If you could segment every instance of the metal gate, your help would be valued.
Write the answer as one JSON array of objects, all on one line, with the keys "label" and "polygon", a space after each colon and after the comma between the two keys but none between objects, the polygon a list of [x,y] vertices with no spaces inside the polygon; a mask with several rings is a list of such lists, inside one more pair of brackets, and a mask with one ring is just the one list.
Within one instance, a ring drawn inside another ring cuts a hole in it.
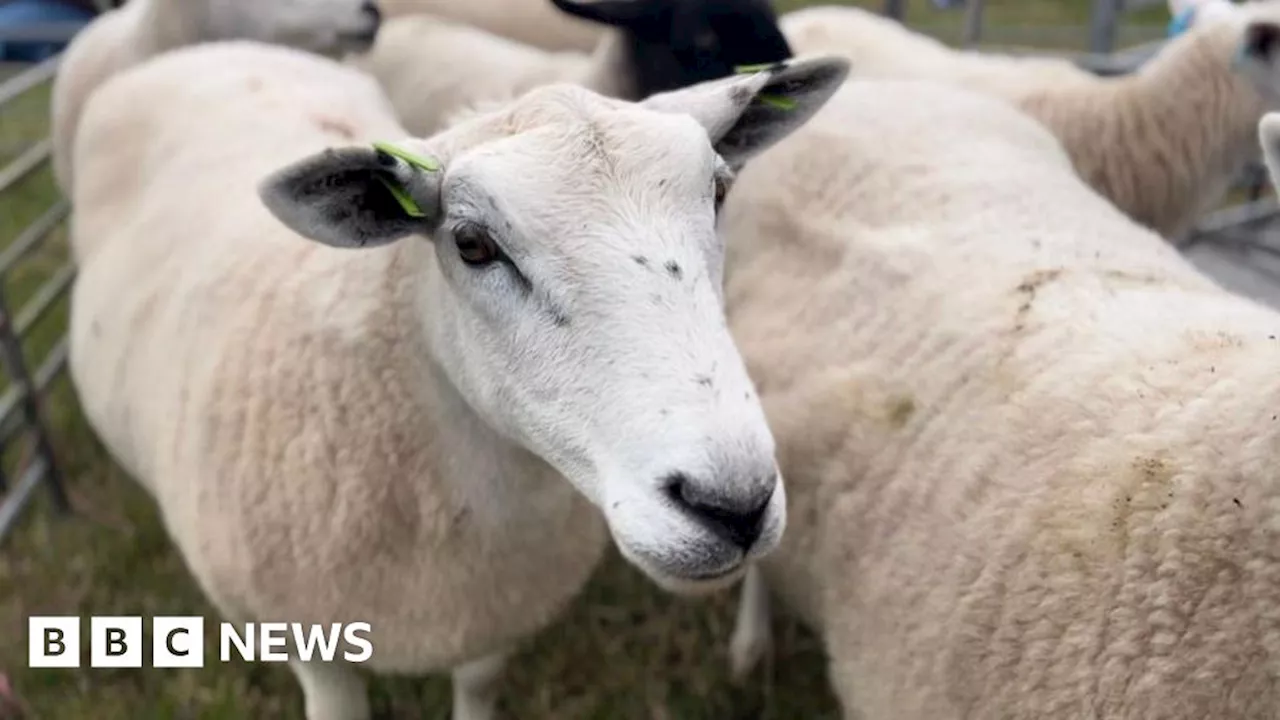
[{"label": "metal gate", "polygon": [[[47,489],[53,511],[61,513],[70,509],[55,455],[44,406],[47,390],[65,369],[69,342],[64,328],[50,349],[34,358],[29,337],[32,330],[67,293],[74,279],[74,269],[68,261],[58,266],[25,297],[15,297],[13,275],[19,264],[51,241],[57,231],[64,231],[70,208],[66,199],[57,199],[44,208],[19,207],[18,197],[23,185],[43,170],[47,172],[51,156],[51,144],[48,135],[33,139],[19,132],[0,134],[0,230],[0,302],[0,358],[5,376],[0,395],[0,459],[0,539],[9,533],[42,484]],[[23,69],[0,85],[0,129],[23,128],[33,124],[47,132],[47,102],[34,109],[31,97],[47,87],[56,72],[58,57]],[[38,123],[14,121],[14,114],[39,113]],[[35,216],[20,227],[14,227],[31,215]]]}]

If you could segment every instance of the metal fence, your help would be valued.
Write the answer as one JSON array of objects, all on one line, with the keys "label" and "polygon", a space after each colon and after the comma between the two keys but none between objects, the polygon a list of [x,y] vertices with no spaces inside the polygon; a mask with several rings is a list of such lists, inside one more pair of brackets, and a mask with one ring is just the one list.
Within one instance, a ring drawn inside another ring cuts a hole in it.
[{"label": "metal fence", "polygon": [[[24,350],[30,331],[68,291],[76,273],[69,260],[58,266],[14,312],[6,278],[20,261],[46,243],[68,218],[71,209],[67,199],[55,197],[47,207],[0,250],[0,364],[9,381],[0,394],[0,456],[8,457],[16,447],[17,461],[0,466],[0,543],[7,537],[43,486],[47,490],[52,511],[59,514],[70,510],[44,407],[50,386],[66,369],[69,341],[64,327],[48,352],[29,363]],[[1094,0],[1089,24],[1081,28],[1057,28],[1056,47],[1079,47],[1072,55],[1079,64],[1103,76],[1132,71],[1161,47],[1160,37],[1115,51],[1124,14],[1165,0]],[[1280,250],[1256,239],[1266,235],[1280,211],[1272,198],[1260,199],[1266,176],[1257,165],[1240,182],[1249,189],[1249,201],[1205,217],[1185,248],[1212,238],[1221,246],[1266,255],[1261,265],[1275,265],[1273,285],[1280,289]],[[990,28],[984,23],[984,0],[967,0],[959,15],[961,30],[947,38],[961,45],[983,45],[1013,36],[1028,48],[1045,39],[1044,30]],[[0,169],[0,219],[6,213],[6,194],[51,162],[51,143],[47,136],[11,153],[12,159]],[[0,120],[5,109],[50,82],[57,71],[59,56],[21,70],[0,85]],[[75,29],[61,24],[0,31],[0,40],[67,40]],[[884,0],[884,13],[902,20],[907,10],[907,0]],[[118,5],[117,0],[102,0],[101,6]],[[1062,43],[1064,37],[1083,41]],[[47,121],[47,104],[42,110]]]},{"label": "metal fence", "polygon": [[[42,484],[47,489],[54,512],[67,513],[69,505],[57,459],[54,452],[44,406],[47,390],[66,368],[69,341],[64,331],[44,357],[34,359],[34,368],[28,364],[26,343],[31,331],[69,290],[76,272],[69,262],[60,265],[16,310],[10,292],[10,274],[22,260],[42,246],[69,217],[70,206],[65,199],[57,199],[28,225],[17,233],[0,251],[0,361],[9,381],[0,397],[0,455],[17,457],[11,468],[0,466],[0,540],[9,533]],[[0,215],[11,211],[4,200],[17,187],[51,162],[51,141],[46,137],[15,153],[15,157],[0,169]],[[59,61],[57,57],[27,68],[0,85],[0,112],[52,80]]]}]

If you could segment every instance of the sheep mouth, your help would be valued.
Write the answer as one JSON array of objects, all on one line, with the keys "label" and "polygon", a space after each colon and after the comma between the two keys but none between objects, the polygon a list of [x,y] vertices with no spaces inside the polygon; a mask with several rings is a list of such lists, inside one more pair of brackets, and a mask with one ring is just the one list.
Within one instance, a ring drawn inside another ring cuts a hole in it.
[{"label": "sheep mouth", "polygon": [[683,577],[683,580],[695,582],[713,582],[726,579],[739,573],[742,569],[744,563],[739,563],[730,567],[714,571],[694,573]]},{"label": "sheep mouth", "polygon": [[356,32],[348,32],[338,33],[337,38],[340,43],[349,48],[356,51],[364,51],[369,49],[374,45],[380,29],[376,26],[370,29]]}]

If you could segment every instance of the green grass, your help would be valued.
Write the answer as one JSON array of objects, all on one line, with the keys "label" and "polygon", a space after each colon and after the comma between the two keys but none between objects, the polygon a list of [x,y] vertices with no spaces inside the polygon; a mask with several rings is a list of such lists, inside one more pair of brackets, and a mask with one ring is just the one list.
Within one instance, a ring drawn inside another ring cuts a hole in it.
[{"label": "green grass", "polygon": [[[173,552],[152,502],[111,462],[82,417],[65,375],[54,387],[45,406],[75,512],[68,519],[50,516],[43,495],[0,551],[0,673],[9,676],[30,720],[301,719],[301,698],[289,672],[274,664],[212,663],[200,670],[27,670],[26,619],[29,615],[216,615],[193,584],[180,557]],[[504,680],[502,702],[506,716],[532,720],[555,718],[663,720],[812,719],[839,717],[826,682],[821,650],[814,638],[789,620],[777,619],[778,652],[743,688],[734,687],[727,678],[725,655],[735,601],[731,593],[696,601],[675,599],[659,591],[613,555],[565,619],[531,640]],[[992,0],[987,15],[991,42],[1083,49],[1089,0]],[[376,710],[384,718],[443,718],[449,706],[448,680],[440,676],[422,679],[380,679],[373,684]],[[47,133],[47,86],[0,111],[0,167]],[[57,197],[49,170],[45,168],[0,198],[0,248],[6,245]],[[3,290],[16,310],[68,257],[62,228],[6,278]],[[34,368],[65,329],[67,308],[64,298],[34,330],[23,347]],[[961,24],[962,12],[940,13],[924,0],[912,0],[910,21],[952,38]],[[1122,42],[1158,36],[1166,19],[1162,7],[1144,16],[1150,27],[1122,36]],[[23,459],[21,447],[2,458],[10,472]],[[1035,28],[1077,26],[1048,40]],[[781,0],[781,10],[802,4],[804,0]],[[217,644],[211,631],[205,645]]]}]

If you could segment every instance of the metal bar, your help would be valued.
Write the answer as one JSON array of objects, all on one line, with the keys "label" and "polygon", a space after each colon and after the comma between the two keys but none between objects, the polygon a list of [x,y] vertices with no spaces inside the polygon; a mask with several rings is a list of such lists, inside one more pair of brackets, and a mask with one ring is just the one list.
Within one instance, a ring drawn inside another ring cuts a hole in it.
[{"label": "metal bar", "polygon": [[[61,513],[69,511],[69,505],[47,433],[47,425],[43,420],[39,394],[32,391],[23,392],[21,406],[24,419],[35,435],[37,457],[43,457],[48,465],[49,487],[55,510]],[[32,379],[28,372],[23,354],[20,337],[16,333],[8,306],[7,293],[0,290],[0,359],[6,367],[14,383],[24,388],[32,388]]]},{"label": "metal bar", "polygon": [[0,397],[0,448],[8,443],[22,428],[21,422],[22,418],[17,412],[20,403],[24,396],[25,388],[17,383],[10,385]]},{"label": "metal bar", "polygon": [[65,333],[46,355],[45,359],[37,369],[35,374],[36,392],[43,394],[62,370],[66,367],[69,355],[69,336]]},{"label": "metal bar", "polygon": [[82,21],[46,22],[25,24],[21,26],[0,28],[0,42],[23,42],[60,44],[69,42],[87,23]]},{"label": "metal bar", "polygon": [[[17,412],[26,392],[25,386],[14,382],[0,397],[0,448],[6,444],[22,430],[22,416]],[[49,352],[34,375],[35,393],[42,396],[59,374],[66,368],[69,356],[69,338],[64,334]]]},{"label": "metal bar", "polygon": [[33,88],[44,82],[53,78],[61,61],[60,54],[39,63],[11,78],[0,86],[0,106],[4,105]]},{"label": "metal bar", "polygon": [[59,198],[52,207],[24,230],[10,245],[0,252],[0,274],[7,273],[24,257],[55,229],[69,213],[70,205],[65,199]]},{"label": "metal bar", "polygon": [[1193,230],[1184,240],[1176,244],[1179,250],[1185,250],[1200,243],[1213,240],[1215,235],[1220,235],[1230,229],[1244,229],[1268,222],[1280,215],[1280,205],[1275,198],[1268,198],[1254,202],[1246,203],[1219,210],[1204,216]]},{"label": "metal bar", "polygon": [[1211,213],[1204,218],[1197,226],[1197,233],[1209,233],[1219,231],[1233,225],[1249,225],[1271,219],[1280,213],[1280,206],[1275,199],[1266,199],[1253,203],[1248,203],[1228,208]]},{"label": "metal bar", "polygon": [[31,300],[19,310],[14,324],[18,337],[24,337],[39,320],[46,315],[51,308],[70,286],[77,270],[69,263],[59,268],[54,276],[40,286]]},{"label": "metal bar", "polygon": [[47,159],[51,156],[51,141],[47,138],[34,144],[14,161],[0,171],[0,193],[7,191],[14,185],[29,175]]},{"label": "metal bar", "polygon": [[985,0],[969,0],[965,15],[964,42],[966,46],[973,46],[981,41],[983,26],[983,15],[985,7]]},{"label": "metal bar", "polygon": [[15,487],[0,506],[0,539],[6,537],[16,524],[22,511],[30,500],[34,490],[49,470],[48,465],[44,458],[37,456],[21,475]]},{"label": "metal bar", "polygon": [[1093,9],[1090,20],[1090,31],[1089,50],[1095,53],[1110,53],[1114,48],[1117,24],[1121,13],[1120,0],[1094,0]]}]

